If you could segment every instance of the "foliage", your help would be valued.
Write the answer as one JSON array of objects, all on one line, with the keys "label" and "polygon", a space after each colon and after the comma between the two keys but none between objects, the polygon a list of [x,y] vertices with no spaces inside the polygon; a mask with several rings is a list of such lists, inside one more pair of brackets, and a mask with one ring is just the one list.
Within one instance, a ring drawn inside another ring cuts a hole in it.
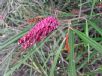
[{"label": "foliage", "polygon": [[[1,0],[0,5],[0,75],[7,76],[23,76],[34,76],[34,75],[41,76],[91,76],[102,75],[101,73],[102,69],[102,55],[101,57],[102,51],[102,21],[101,23],[102,17],[102,2],[98,0],[75,0],[77,1],[71,0],[20,0]],[[49,16],[49,15],[54,16],[59,20],[60,24],[60,26],[55,30],[46,38],[32,47],[25,50],[21,48],[21,47],[18,43],[18,39],[22,37],[27,31],[35,25],[38,21],[35,19],[30,23],[26,21],[32,18],[37,18],[35,17],[40,16],[44,17]],[[66,34],[68,34],[68,42],[70,50],[68,53],[68,49],[64,48],[66,41]]]}]

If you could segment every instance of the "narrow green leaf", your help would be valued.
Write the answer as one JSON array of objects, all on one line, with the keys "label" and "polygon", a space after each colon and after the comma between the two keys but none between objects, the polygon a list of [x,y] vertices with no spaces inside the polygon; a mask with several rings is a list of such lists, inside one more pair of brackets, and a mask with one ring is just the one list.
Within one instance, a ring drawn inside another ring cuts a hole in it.
[{"label": "narrow green leaf", "polygon": [[83,33],[77,30],[73,30],[84,42],[89,43],[89,45],[96,49],[98,52],[102,54],[102,45],[101,45],[91,38],[87,36]]},{"label": "narrow green leaf", "polygon": [[70,30],[69,33],[69,43],[70,49],[69,60],[69,64],[68,68],[69,72],[68,75],[71,76],[76,76],[75,61],[74,58],[74,34],[72,30]]},{"label": "narrow green leaf", "polygon": [[90,14],[90,18],[92,18],[94,11],[93,12],[95,5],[95,4],[97,0],[92,0],[92,5]]},{"label": "narrow green leaf", "polygon": [[102,28],[99,28],[96,23],[92,21],[88,21],[91,26],[98,32],[99,32],[99,33],[102,37]]}]

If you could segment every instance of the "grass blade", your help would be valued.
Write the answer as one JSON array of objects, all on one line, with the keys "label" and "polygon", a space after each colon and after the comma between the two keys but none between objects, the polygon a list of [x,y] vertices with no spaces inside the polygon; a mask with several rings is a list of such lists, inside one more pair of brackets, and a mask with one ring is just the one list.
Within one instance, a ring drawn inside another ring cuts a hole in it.
[{"label": "grass blade", "polygon": [[59,48],[56,53],[54,60],[54,64],[53,62],[51,69],[50,70],[50,75],[48,76],[54,76],[54,71],[59,57],[64,43],[65,41],[65,39],[64,39],[61,44]]}]

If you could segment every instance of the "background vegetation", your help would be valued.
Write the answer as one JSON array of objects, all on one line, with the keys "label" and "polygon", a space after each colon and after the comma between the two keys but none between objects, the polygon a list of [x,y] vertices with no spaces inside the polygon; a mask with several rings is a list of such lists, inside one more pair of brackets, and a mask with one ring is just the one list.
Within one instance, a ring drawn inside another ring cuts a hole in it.
[{"label": "background vegetation", "polygon": [[[100,0],[0,0],[0,76],[102,76],[102,1]],[[27,20],[40,16],[45,17],[50,15],[55,16],[59,21],[60,22],[60,26],[47,37],[47,38],[36,44],[32,47],[25,50],[21,48],[17,41],[20,38],[31,28],[36,24],[37,20],[35,19],[34,18],[32,23],[27,22]],[[69,49],[64,47],[68,44]],[[66,40],[66,35],[68,35],[68,40]]]}]

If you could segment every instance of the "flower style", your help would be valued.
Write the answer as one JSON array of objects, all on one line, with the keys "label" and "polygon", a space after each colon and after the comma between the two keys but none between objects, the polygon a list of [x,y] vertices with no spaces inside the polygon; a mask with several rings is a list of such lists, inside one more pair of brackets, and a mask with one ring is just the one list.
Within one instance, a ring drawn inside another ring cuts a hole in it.
[{"label": "flower style", "polygon": [[50,33],[57,28],[59,24],[58,20],[54,17],[53,16],[49,16],[40,21],[34,26],[33,25],[32,29],[29,30],[23,37],[18,40],[18,42],[22,47],[24,49],[28,49],[26,48],[30,47],[36,43],[47,37],[49,33]]}]

